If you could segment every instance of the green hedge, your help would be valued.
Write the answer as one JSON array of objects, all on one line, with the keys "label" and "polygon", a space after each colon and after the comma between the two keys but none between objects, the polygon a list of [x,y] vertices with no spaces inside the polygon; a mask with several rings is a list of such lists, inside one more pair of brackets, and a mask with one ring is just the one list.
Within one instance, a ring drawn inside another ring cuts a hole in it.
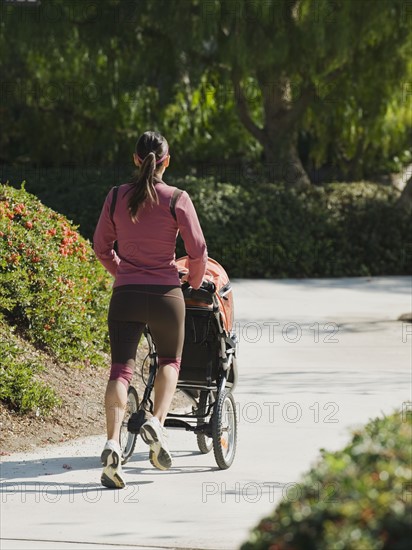
[{"label": "green hedge", "polygon": [[310,470],[294,492],[293,498],[281,502],[270,516],[263,519],[251,533],[248,542],[242,545],[242,550],[408,550],[412,539],[412,507],[410,447],[412,434],[412,415],[405,411],[371,421],[365,428],[354,433],[352,441],[341,451],[332,453],[323,451],[323,457],[315,467]]},{"label": "green hedge", "polygon": [[345,184],[332,184],[322,187],[313,187],[302,193],[285,189],[282,185],[262,184],[255,188],[238,187],[228,184],[214,184],[187,180],[180,185],[189,191],[197,205],[211,255],[223,263],[233,277],[325,277],[410,274],[410,255],[412,240],[410,236],[410,221],[407,216],[401,216],[393,207],[397,195],[393,189],[369,183]]},{"label": "green hedge", "polygon": [[[412,244],[410,233],[410,220],[392,207],[399,193],[393,188],[371,183],[330,184],[300,192],[287,189],[280,184],[250,182],[248,186],[214,182],[212,178],[197,179],[193,177],[173,179],[171,171],[165,179],[168,183],[177,185],[189,192],[196,206],[206,238],[210,255],[224,265],[232,277],[324,277],[386,275],[404,275],[410,273]],[[39,196],[42,201],[78,224],[83,235],[91,240],[104,198],[111,187],[127,180],[128,171],[112,168],[105,171],[71,169],[18,171],[3,167],[3,181],[7,177],[12,185],[19,186],[23,175],[27,180],[27,189]],[[181,243],[177,246],[179,255],[184,252]]]}]

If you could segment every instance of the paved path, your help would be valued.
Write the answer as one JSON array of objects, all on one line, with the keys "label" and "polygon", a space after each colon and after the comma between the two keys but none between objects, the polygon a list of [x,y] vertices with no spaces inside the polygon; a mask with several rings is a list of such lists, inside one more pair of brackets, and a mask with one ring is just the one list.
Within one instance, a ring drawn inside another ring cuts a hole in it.
[{"label": "paved path", "polygon": [[[411,279],[406,277],[358,278],[328,280],[234,281],[237,326],[240,338],[239,351],[240,381],[235,393],[239,417],[239,443],[234,465],[227,471],[218,471],[212,455],[199,455],[193,435],[176,430],[170,434],[175,467],[167,473],[154,470],[147,459],[147,448],[139,441],[134,457],[125,468],[129,487],[122,491],[105,490],[99,486],[100,467],[98,458],[105,438],[101,436],[4,458],[1,470],[1,550],[19,549],[183,548],[236,549],[248,534],[248,530],[282,498],[295,498],[299,491],[300,476],[318,456],[318,448],[337,449],[349,439],[349,428],[365,422],[371,417],[388,412],[410,399],[412,326],[395,320],[399,315],[412,310]],[[330,487],[320,491],[320,498],[329,498]]]}]

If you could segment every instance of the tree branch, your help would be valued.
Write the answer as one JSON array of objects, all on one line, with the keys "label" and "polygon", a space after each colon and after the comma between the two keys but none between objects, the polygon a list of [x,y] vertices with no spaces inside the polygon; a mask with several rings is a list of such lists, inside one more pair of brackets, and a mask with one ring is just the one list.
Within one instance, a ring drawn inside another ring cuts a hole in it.
[{"label": "tree branch", "polygon": [[248,131],[263,145],[265,138],[265,131],[257,125],[252,119],[248,108],[247,101],[241,86],[239,70],[234,66],[231,71],[231,77],[235,96],[235,100],[240,120]]}]

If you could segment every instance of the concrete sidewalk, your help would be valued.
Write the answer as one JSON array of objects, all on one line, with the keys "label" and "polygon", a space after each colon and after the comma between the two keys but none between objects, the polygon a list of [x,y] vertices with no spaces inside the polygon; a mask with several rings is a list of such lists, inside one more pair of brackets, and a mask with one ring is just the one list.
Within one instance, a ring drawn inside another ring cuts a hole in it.
[{"label": "concrete sidewalk", "polygon": [[[146,446],[139,439],[133,459],[125,466],[128,485],[123,491],[106,490],[99,485],[100,471],[99,457],[105,436],[77,440],[67,444],[4,457],[1,468],[1,550],[26,549],[184,548],[235,549],[248,537],[249,530],[282,499],[298,497],[300,476],[319,457],[318,448],[337,449],[348,441],[350,434],[348,430],[409,401],[411,393],[411,357],[412,325],[395,321],[399,315],[412,310],[412,279],[407,277],[264,281],[239,280],[234,282],[236,324],[239,336],[239,361],[240,379],[235,395],[239,419],[237,454],[232,467],[225,471],[218,470],[212,454],[202,455],[198,452],[194,435],[174,429],[169,436],[175,466],[168,472],[155,471],[150,465]],[[320,498],[331,498],[330,487],[320,489]]]}]

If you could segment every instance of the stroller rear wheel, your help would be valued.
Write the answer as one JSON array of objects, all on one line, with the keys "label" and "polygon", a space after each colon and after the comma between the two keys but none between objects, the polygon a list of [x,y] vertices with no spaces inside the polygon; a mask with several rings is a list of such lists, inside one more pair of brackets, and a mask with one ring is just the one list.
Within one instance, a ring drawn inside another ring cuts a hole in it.
[{"label": "stroller rear wheel", "polygon": [[125,414],[120,431],[120,447],[122,451],[122,466],[129,460],[133,453],[135,448],[137,438],[137,434],[128,431],[128,421],[130,416],[138,410],[139,404],[139,400],[137,392],[133,386],[129,386],[128,391],[128,396]]},{"label": "stroller rear wheel", "polygon": [[220,469],[226,469],[230,467],[234,459],[236,450],[237,438],[237,417],[235,403],[233,395],[229,389],[224,389],[219,395],[215,404],[212,419],[212,431],[213,447],[215,459]]},{"label": "stroller rear wheel", "polygon": [[[209,437],[204,433],[197,433],[197,441],[198,447],[201,453],[205,454],[209,453],[212,449],[213,445],[213,439]],[[199,400],[198,411],[198,416],[205,416],[208,410],[210,404],[211,394],[209,391],[201,391]],[[199,425],[207,423],[210,419],[210,414],[208,418],[198,418],[197,423]]]}]

